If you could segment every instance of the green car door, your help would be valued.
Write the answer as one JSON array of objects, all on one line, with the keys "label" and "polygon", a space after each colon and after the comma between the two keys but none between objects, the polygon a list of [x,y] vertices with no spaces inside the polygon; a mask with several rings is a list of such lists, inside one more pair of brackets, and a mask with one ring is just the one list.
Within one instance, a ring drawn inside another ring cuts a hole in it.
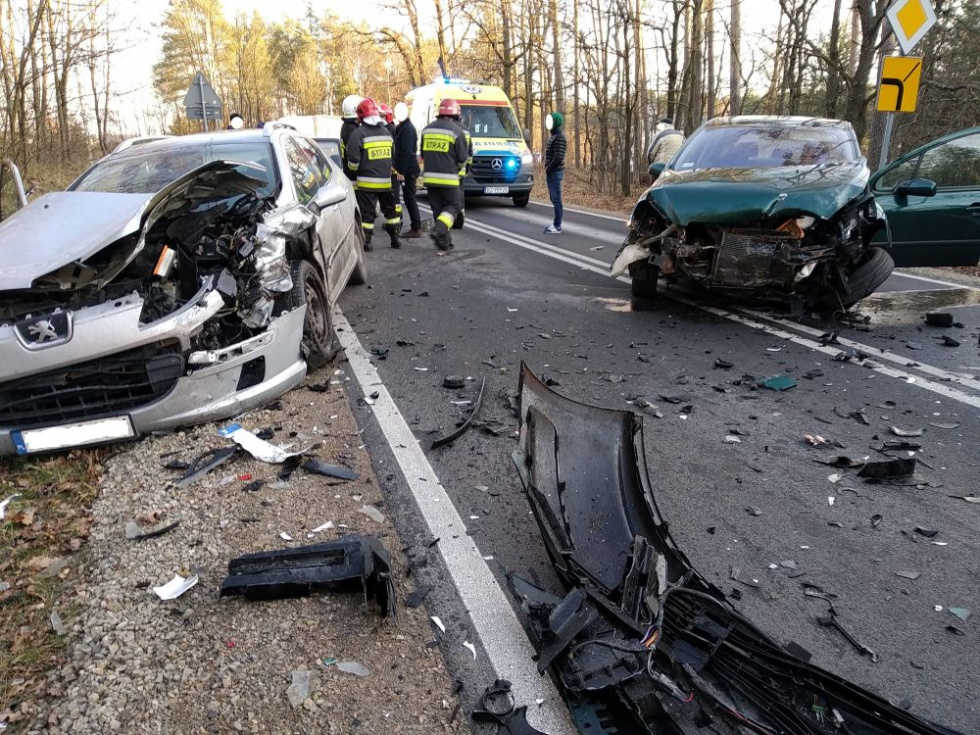
[{"label": "green car door", "polygon": [[976,266],[980,260],[980,128],[973,128],[948,135],[921,146],[886,166],[872,177],[871,186],[877,202],[885,212],[891,233],[893,259],[898,267],[941,266]]}]

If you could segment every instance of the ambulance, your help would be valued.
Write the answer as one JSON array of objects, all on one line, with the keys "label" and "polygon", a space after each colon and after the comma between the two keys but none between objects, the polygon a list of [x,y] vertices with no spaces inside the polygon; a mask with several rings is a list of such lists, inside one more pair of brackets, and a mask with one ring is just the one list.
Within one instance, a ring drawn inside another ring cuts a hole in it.
[{"label": "ambulance", "polygon": [[507,96],[499,87],[451,79],[413,89],[406,96],[409,116],[419,133],[436,117],[440,102],[447,97],[457,100],[461,107],[461,122],[471,134],[473,150],[472,165],[463,183],[465,195],[510,197],[518,208],[528,204],[533,183],[533,158],[518,123],[516,115]]}]

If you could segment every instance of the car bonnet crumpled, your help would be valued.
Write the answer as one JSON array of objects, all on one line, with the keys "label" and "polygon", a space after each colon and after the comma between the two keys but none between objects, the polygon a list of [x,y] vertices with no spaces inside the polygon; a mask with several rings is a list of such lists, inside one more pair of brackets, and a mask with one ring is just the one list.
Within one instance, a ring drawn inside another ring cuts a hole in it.
[{"label": "car bonnet crumpled", "polygon": [[509,576],[510,587],[525,613],[538,654],[538,671],[552,670],[581,732],[593,735],[620,733],[763,735],[957,735],[953,731],[928,722],[839,677],[810,664],[799,646],[782,647],[729,605],[721,591],[699,574],[674,542],[652,492],[643,451],[642,419],[629,412],[598,408],[560,397],[523,365],[520,380],[521,433],[514,459],[552,562],[565,587],[564,597],[547,592],[514,574]]}]

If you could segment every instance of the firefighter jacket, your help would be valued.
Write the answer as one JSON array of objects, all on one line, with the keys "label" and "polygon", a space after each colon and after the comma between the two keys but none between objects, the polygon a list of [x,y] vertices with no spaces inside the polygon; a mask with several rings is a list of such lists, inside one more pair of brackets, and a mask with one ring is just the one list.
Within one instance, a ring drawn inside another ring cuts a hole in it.
[{"label": "firefighter jacket", "polygon": [[393,140],[384,124],[368,125],[362,123],[357,129],[352,132],[348,142],[348,166],[356,174],[357,189],[371,191],[391,190]]},{"label": "firefighter jacket", "polygon": [[451,120],[444,118],[437,118],[422,131],[420,147],[423,159],[423,182],[426,187],[436,186],[455,187],[459,186],[460,178],[465,175],[469,152],[468,136],[461,126]]}]

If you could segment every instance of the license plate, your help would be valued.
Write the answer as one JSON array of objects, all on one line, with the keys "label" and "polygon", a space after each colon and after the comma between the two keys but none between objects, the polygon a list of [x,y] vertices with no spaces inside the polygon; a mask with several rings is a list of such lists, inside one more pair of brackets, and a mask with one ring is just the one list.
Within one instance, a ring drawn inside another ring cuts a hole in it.
[{"label": "license plate", "polygon": [[496,186],[492,187],[484,187],[484,194],[489,195],[501,194],[505,194],[509,193],[509,187],[505,186]]},{"label": "license plate", "polygon": [[26,454],[100,443],[134,437],[135,433],[129,416],[124,416],[28,430],[11,432],[17,454]]}]

